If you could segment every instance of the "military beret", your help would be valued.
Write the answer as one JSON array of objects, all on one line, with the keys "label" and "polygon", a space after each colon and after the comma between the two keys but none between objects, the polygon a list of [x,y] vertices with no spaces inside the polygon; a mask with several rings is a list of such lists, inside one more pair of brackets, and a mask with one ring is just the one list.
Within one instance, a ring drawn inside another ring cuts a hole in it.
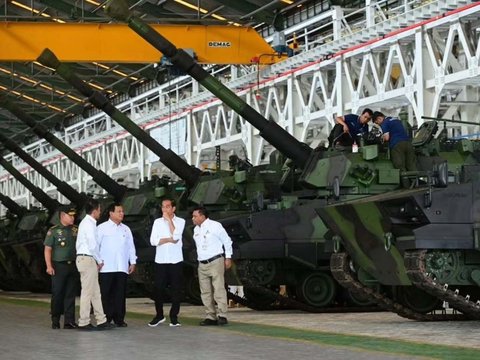
[{"label": "military beret", "polygon": [[60,213],[61,212],[63,212],[67,214],[72,216],[76,215],[77,212],[75,207],[71,205],[64,205],[59,208]]}]

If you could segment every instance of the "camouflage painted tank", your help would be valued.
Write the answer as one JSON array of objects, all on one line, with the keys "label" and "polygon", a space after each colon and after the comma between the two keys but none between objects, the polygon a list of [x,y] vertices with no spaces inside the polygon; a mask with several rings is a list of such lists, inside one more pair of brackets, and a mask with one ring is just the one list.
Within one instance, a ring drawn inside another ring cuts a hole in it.
[{"label": "camouflage painted tank", "polygon": [[0,246],[1,251],[1,255],[2,272],[0,276],[0,285],[11,289],[14,285],[16,289],[44,291],[49,287],[49,282],[44,269],[43,257],[36,256],[43,253],[43,246],[41,242],[39,244],[39,235],[45,234],[50,223],[54,218],[55,211],[60,204],[55,200],[51,199],[46,193],[32,183],[18,171],[10,163],[0,156],[0,165],[28,189],[32,194],[47,210],[39,210],[22,211],[15,218],[9,217],[3,219],[5,233]]},{"label": "camouflage painted tank", "polygon": [[[436,170],[426,169],[410,176],[416,179],[417,186],[410,189],[403,189],[362,199],[344,202],[316,209],[330,230],[330,237],[334,242],[337,253],[332,256],[332,272],[340,283],[355,292],[373,300],[381,306],[402,316],[419,320],[441,320],[463,318],[478,318],[480,314],[479,305],[471,299],[480,299],[480,259],[478,230],[479,214],[479,204],[478,199],[480,166],[479,162],[480,144],[467,140],[448,141],[441,134],[436,140],[423,144],[414,141],[420,155],[418,160],[421,170],[429,154],[443,160],[437,163]],[[464,315],[434,314],[428,313],[447,304]],[[421,131],[431,134],[435,132],[436,122],[428,122]],[[388,286],[386,295],[377,291],[372,284]],[[351,272],[350,258],[353,262],[356,273]]]}]

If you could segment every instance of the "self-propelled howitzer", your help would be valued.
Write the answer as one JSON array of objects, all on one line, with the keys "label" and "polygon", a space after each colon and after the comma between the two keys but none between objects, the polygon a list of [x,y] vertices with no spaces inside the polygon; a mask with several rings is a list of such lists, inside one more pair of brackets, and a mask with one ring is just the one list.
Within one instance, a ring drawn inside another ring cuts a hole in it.
[{"label": "self-propelled howitzer", "polygon": [[9,240],[9,234],[16,229],[18,222],[28,210],[18,204],[10,198],[0,193],[0,200],[7,210],[6,215],[0,219],[0,287],[4,289],[14,289],[13,285],[17,283],[14,278],[15,274],[14,270],[17,263],[16,256],[11,247],[5,245]]},{"label": "self-propelled howitzer", "polygon": [[[47,229],[51,223],[56,223],[58,218],[58,212],[53,212],[50,208],[48,213],[36,210],[29,212],[20,206],[20,211],[15,211],[18,217],[14,218],[10,216],[3,219],[0,223],[4,236],[0,246],[4,254],[9,253],[8,258],[4,260],[4,268],[8,269],[6,279],[4,282],[6,288],[14,290],[43,290],[47,289],[49,283],[41,270],[41,281],[36,284],[32,284],[30,280],[37,278],[39,274],[37,261],[32,265],[30,259],[43,259],[43,239]],[[78,212],[80,213],[84,206],[87,199],[87,195],[79,192],[66,183],[60,180],[26,152],[12,140],[1,134],[0,135],[0,141],[10,150],[16,154],[35,170],[53,184],[58,190],[62,194],[76,206]],[[20,267],[23,263],[29,271],[27,273],[11,268],[16,262]],[[40,283],[46,286],[44,288],[40,287]],[[12,212],[11,207],[11,203],[8,211]],[[12,203],[19,207],[19,205],[14,202]]]},{"label": "self-propelled howitzer", "polygon": [[45,273],[42,252],[43,248],[42,241],[48,227],[55,223],[58,216],[55,216],[56,211],[60,205],[57,201],[51,198],[42,190],[32,183],[24,176],[11,164],[0,155],[0,165],[31,192],[32,194],[47,210],[33,209],[24,214],[14,222],[14,226],[10,227],[7,235],[1,245],[1,249],[6,253],[4,266],[7,270],[5,274],[6,278],[1,278],[0,281],[4,283],[7,288],[11,284],[15,284],[16,289],[27,290],[47,290],[49,282]]},{"label": "self-propelled howitzer", "polygon": [[[446,160],[440,187],[432,187],[428,177],[419,180],[427,183],[423,186],[330,205],[317,210],[331,232],[331,237],[336,244],[337,253],[332,256],[332,272],[341,284],[376,302],[381,306],[402,316],[418,320],[446,320],[463,318],[478,319],[480,315],[479,305],[470,299],[480,299],[480,258],[479,227],[480,211],[478,195],[480,187],[480,166],[479,162],[480,146],[478,142],[466,140],[449,140],[440,136],[439,140],[431,141],[424,149],[435,149],[440,157]],[[443,303],[464,314],[428,314]],[[374,283],[393,287],[393,291],[387,295],[363,284]],[[350,258],[355,265],[358,273],[351,273]]]}]

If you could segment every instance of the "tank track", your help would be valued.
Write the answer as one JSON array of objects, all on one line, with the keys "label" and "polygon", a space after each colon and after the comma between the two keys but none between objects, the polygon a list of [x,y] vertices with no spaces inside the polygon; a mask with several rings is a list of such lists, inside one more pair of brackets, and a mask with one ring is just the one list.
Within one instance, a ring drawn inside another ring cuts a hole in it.
[{"label": "tank track", "polygon": [[462,312],[461,316],[466,318],[466,320],[471,319],[480,320],[480,301],[476,303],[461,295],[456,291],[449,290],[447,285],[443,285],[435,282],[435,279],[428,275],[425,265],[425,257],[427,254],[427,250],[416,250],[414,251],[406,251],[404,256],[407,273],[413,284],[424,291],[440,299],[445,302],[448,302],[449,306],[458,311]]},{"label": "tank track", "polygon": [[419,313],[391,299],[387,296],[364,285],[357,280],[350,268],[347,254],[346,252],[332,254],[330,263],[332,275],[341,285],[356,294],[367,297],[383,309],[397,314],[402,317],[419,321],[439,321],[464,320],[464,316],[457,314],[448,314],[444,313],[440,314],[435,313],[427,314]]},{"label": "tank track", "polygon": [[321,308],[309,305],[287,296],[275,292],[268,288],[259,285],[249,280],[243,280],[243,285],[252,288],[260,294],[272,297],[272,304],[266,308],[262,306],[258,306],[255,302],[227,291],[228,298],[242,305],[255,310],[278,310],[293,309],[311,313],[328,313],[361,312],[368,312],[377,311],[381,310],[377,307],[344,306],[324,307]]}]

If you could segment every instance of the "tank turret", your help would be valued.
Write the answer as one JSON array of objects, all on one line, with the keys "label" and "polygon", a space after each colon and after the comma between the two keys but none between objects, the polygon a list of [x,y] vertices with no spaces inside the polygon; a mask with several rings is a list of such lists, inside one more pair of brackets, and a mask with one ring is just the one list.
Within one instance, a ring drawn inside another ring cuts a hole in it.
[{"label": "tank turret", "polygon": [[189,165],[175,153],[171,150],[165,148],[118,109],[101,93],[92,89],[91,86],[79,78],[72,70],[69,65],[60,62],[52,51],[45,49],[37,60],[44,65],[49,67],[55,69],[58,74],[75,88],[83,95],[88,98],[93,105],[107,114],[128,131],[131,135],[137,139],[159,157],[161,162],[183,180],[185,181],[188,186],[193,186],[198,180],[201,174],[200,170]]},{"label": "tank turret", "polygon": [[61,205],[55,200],[51,198],[42,190],[36,186],[32,183],[24,176],[9,162],[0,155],[0,165],[13,176],[32,193],[33,196],[47,209],[52,213]]},{"label": "tank turret", "polygon": [[65,182],[60,180],[49,171],[37,161],[27,153],[15,142],[4,135],[0,133],[0,142],[4,144],[6,148],[12,151],[22,159],[41,175],[44,177],[57,188],[60,193],[61,193],[73,203],[77,205],[77,207],[82,207],[86,199],[86,196],[81,194],[72,187]]},{"label": "tank turret", "polygon": [[0,95],[0,106],[6,109],[27,125],[40,137],[46,140],[92,177],[94,181],[107,191],[114,199],[121,199],[127,190],[125,186],[120,185],[102,171],[91,165],[72,149],[50,132],[48,131],[46,127],[39,123],[31,116],[5,97]]}]

